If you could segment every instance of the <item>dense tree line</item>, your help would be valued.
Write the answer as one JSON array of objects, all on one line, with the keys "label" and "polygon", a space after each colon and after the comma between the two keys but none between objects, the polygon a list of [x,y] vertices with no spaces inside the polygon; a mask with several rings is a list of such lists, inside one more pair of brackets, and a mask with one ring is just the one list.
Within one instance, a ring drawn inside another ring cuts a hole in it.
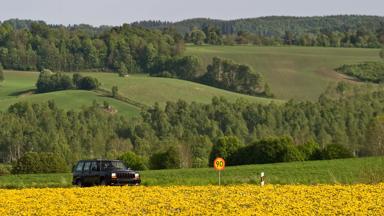
[{"label": "dense tree line", "polygon": [[[97,104],[79,111],[62,111],[52,102],[37,104],[19,103],[11,106],[8,111],[0,114],[0,151],[3,161],[9,162],[18,160],[27,152],[52,152],[60,155],[70,165],[82,158],[117,158],[126,152],[132,152],[140,157],[145,166],[153,168],[186,167],[202,167],[207,166],[211,154],[215,152],[218,146],[226,146],[228,155],[238,155],[234,158],[243,158],[247,156],[238,153],[257,153],[263,144],[270,143],[268,137],[288,137],[291,141],[284,147],[277,143],[273,151],[288,148],[291,153],[285,158],[294,158],[302,160],[312,159],[319,148],[322,158],[333,158],[339,155],[360,156],[384,155],[383,135],[384,89],[376,86],[352,86],[342,83],[329,89],[315,102],[299,102],[291,101],[284,104],[254,104],[240,99],[235,102],[229,102],[222,98],[214,98],[210,104],[187,103],[181,100],[177,102],[168,102],[163,109],[158,104],[143,111],[140,118],[128,119],[124,116],[112,115],[106,112]],[[272,157],[264,162],[276,162],[277,158]],[[258,163],[262,161],[249,161]],[[280,153],[275,153],[281,157]]]},{"label": "dense tree line", "polygon": [[49,69],[55,71],[69,71],[94,70],[132,72],[147,72],[151,67],[155,58],[161,56],[171,57],[180,54],[184,49],[182,37],[176,32],[169,30],[160,31],[158,30],[150,30],[140,27],[133,27],[127,24],[119,27],[99,28],[95,28],[86,25],[74,26],[62,26],[48,25],[43,22],[13,20],[4,22],[0,26],[0,61],[6,69],[27,70],[36,70]]},{"label": "dense tree line", "polygon": [[241,64],[237,64],[231,60],[221,59],[217,57],[214,57],[211,64],[207,66],[207,72],[200,78],[201,82],[209,85],[228,90],[246,94],[251,95],[258,95],[273,96],[271,95],[265,95],[263,84],[263,77],[261,73],[253,72],[250,66]]},{"label": "dense tree line", "polygon": [[[184,38],[186,42],[193,43],[196,45],[208,44],[215,45],[246,45],[269,46],[294,45],[299,46],[310,46],[333,47],[348,47],[371,48],[380,48],[384,42],[384,29],[377,32],[370,32],[364,29],[355,31],[340,32],[338,31],[326,31],[297,33],[290,31],[286,31],[284,35],[278,36],[260,35],[244,31],[240,31],[235,34],[224,35],[216,31],[204,33],[206,32],[194,28],[190,33],[186,33]],[[208,38],[206,34],[212,35]]]},{"label": "dense tree line", "polygon": [[273,97],[268,85],[264,83],[262,74],[253,71],[250,66],[242,64],[238,64],[231,60],[215,57],[212,59],[212,63],[207,66],[206,72],[202,72],[201,65],[201,61],[198,57],[192,56],[184,56],[186,57],[172,58],[158,58],[154,64],[154,70],[150,72],[151,76],[171,77],[194,81],[219,88],[250,95],[259,96]]},{"label": "dense tree line", "polygon": [[322,149],[320,147],[317,143],[310,141],[304,144],[296,145],[290,137],[274,138],[273,137],[259,140],[247,145],[242,144],[236,137],[224,137],[219,139],[217,143],[214,145],[210,155],[210,165],[212,165],[215,158],[220,156],[226,160],[226,164],[231,165],[260,164],[268,163],[285,162],[312,160],[334,159],[345,158],[349,158],[353,156],[350,150],[344,146],[339,144],[331,144]]},{"label": "dense tree line", "polygon": [[148,21],[144,21],[133,23],[136,26],[142,26],[147,28],[158,29],[167,28],[171,27],[183,34],[187,33],[193,28],[203,29],[205,27],[212,26],[220,30],[221,34],[235,34],[240,31],[245,31],[259,35],[280,36],[284,35],[286,31],[290,31],[298,33],[309,32],[316,32],[322,30],[345,32],[347,30],[356,31],[363,28],[374,32],[381,28],[384,21],[384,17],[380,16],[343,15],[338,15],[336,16],[322,16],[304,17],[282,16],[272,16],[253,18],[230,20],[227,21],[223,20],[207,19],[203,18],[189,19],[173,23],[171,22]]},{"label": "dense tree line", "polygon": [[287,45],[341,47],[380,47],[384,42],[384,17],[372,16],[357,16],[352,15],[348,16],[303,17],[265,17],[249,19],[243,19],[227,21],[206,19],[192,19],[174,23],[165,22],[167,23],[145,21],[134,24],[150,28],[174,28],[180,33],[185,35],[186,41],[197,44],[205,43],[218,45],[223,44],[229,45],[240,44],[271,45]]},{"label": "dense tree line", "polygon": [[356,78],[359,80],[368,82],[379,83],[383,83],[384,81],[384,62],[365,62],[367,63],[363,63],[354,65],[344,65],[336,69],[336,71]]},{"label": "dense tree line", "polygon": [[184,56],[182,57],[172,57],[174,58],[166,57],[160,57],[155,59],[152,69],[150,71],[150,76],[154,76],[185,79],[186,80],[197,81],[202,72],[201,65],[201,59],[195,56]]}]

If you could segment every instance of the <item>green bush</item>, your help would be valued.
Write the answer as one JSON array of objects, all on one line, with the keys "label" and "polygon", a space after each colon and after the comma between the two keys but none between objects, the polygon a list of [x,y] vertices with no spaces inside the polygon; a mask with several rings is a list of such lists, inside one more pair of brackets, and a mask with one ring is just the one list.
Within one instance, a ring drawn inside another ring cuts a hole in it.
[{"label": "green bush", "polygon": [[384,82],[384,63],[380,62],[368,62],[359,64],[351,65],[344,65],[336,69],[338,71],[347,75],[355,77],[360,80],[369,82],[380,83]]},{"label": "green bush", "polygon": [[219,138],[217,142],[213,145],[209,160],[209,165],[213,167],[213,162],[217,157],[221,157],[227,161],[225,162],[229,165],[233,165],[232,159],[234,154],[240,149],[243,145],[237,137],[231,136],[225,136],[227,137],[223,137]]},{"label": "green bush", "polygon": [[3,81],[4,79],[3,67],[1,63],[0,64],[0,81]]},{"label": "green bush", "polygon": [[145,160],[141,157],[132,152],[126,152],[121,156],[117,159],[124,161],[122,162],[128,167],[134,170],[145,170],[147,169],[147,165]]},{"label": "green bush", "polygon": [[327,159],[325,160],[332,159],[351,158],[353,157],[353,156],[350,150],[343,146],[338,144],[330,144],[332,145],[328,145],[323,151],[322,155],[323,159]]},{"label": "green bush", "polygon": [[320,147],[317,143],[313,141],[310,141],[306,143],[298,146],[298,150],[300,151],[302,155],[304,160],[320,160],[321,158],[321,151]]},{"label": "green bush", "polygon": [[89,90],[97,89],[100,85],[99,81],[96,78],[88,76],[84,76],[86,77],[82,77],[76,84],[76,85],[78,89]]},{"label": "green bush", "polygon": [[5,175],[7,175],[11,173],[12,167],[11,165],[7,164],[0,164],[0,176]]},{"label": "green bush", "polygon": [[180,158],[180,154],[178,150],[174,147],[170,147],[166,152],[160,153],[155,154],[151,156],[150,161],[151,169],[173,169],[180,168],[181,159]]},{"label": "green bush", "polygon": [[46,153],[44,152],[40,153],[32,152],[28,152],[23,155],[16,163],[12,170],[12,174],[18,174],[41,173],[61,173],[68,172],[68,168],[66,164],[64,159],[60,156],[56,154],[52,153]]},{"label": "green bush", "polygon": [[257,164],[272,163],[280,162],[303,161],[304,159],[303,155],[293,143],[292,139],[284,137],[286,138],[273,138],[261,140],[254,143],[248,146],[239,149],[233,156],[229,161],[232,161],[232,165]]},{"label": "green bush", "polygon": [[51,71],[47,70],[43,70],[40,74],[36,84],[37,90],[38,93],[42,93],[55,91],[71,89],[73,88],[73,84],[72,80],[69,76],[62,73],[57,73],[53,74]]}]

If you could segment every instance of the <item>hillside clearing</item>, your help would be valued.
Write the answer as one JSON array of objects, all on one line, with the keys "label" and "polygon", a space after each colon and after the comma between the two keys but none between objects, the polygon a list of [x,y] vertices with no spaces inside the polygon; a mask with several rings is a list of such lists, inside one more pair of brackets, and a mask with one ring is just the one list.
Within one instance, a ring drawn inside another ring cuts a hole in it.
[{"label": "hillside clearing", "polygon": [[379,49],[341,48],[303,47],[269,47],[247,46],[188,46],[186,55],[196,55],[201,57],[205,66],[209,64],[214,56],[230,59],[242,64],[248,64],[256,71],[261,72],[264,76],[266,81],[270,86],[273,93],[280,99],[316,100],[318,97],[326,88],[330,83],[340,81],[350,81],[349,77],[337,73],[334,69],[344,64],[353,64],[368,61],[375,61],[379,60]]}]

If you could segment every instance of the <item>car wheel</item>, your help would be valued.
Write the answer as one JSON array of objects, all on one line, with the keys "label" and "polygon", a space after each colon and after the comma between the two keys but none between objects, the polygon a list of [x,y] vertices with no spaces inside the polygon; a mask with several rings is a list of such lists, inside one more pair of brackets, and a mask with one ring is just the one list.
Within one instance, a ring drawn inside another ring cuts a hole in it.
[{"label": "car wheel", "polygon": [[106,186],[107,184],[105,179],[101,179],[100,182],[100,186]]},{"label": "car wheel", "polygon": [[84,186],[79,178],[77,181],[76,179],[76,185],[80,187],[84,187]]}]

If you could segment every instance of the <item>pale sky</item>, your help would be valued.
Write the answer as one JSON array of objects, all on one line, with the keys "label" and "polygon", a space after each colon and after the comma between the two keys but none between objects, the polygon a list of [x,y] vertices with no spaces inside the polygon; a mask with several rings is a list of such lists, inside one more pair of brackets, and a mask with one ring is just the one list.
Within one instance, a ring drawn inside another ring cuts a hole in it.
[{"label": "pale sky", "polygon": [[384,0],[276,0],[136,0],[138,1],[130,0],[0,0],[0,20],[2,21],[13,18],[39,20],[43,20],[50,24],[65,24],[63,25],[84,23],[97,26],[102,25],[119,25],[136,21],[147,20],[178,21],[185,19],[199,17],[228,20],[231,19],[278,15],[301,16],[332,15],[348,14],[371,15],[375,15],[384,16]]}]

